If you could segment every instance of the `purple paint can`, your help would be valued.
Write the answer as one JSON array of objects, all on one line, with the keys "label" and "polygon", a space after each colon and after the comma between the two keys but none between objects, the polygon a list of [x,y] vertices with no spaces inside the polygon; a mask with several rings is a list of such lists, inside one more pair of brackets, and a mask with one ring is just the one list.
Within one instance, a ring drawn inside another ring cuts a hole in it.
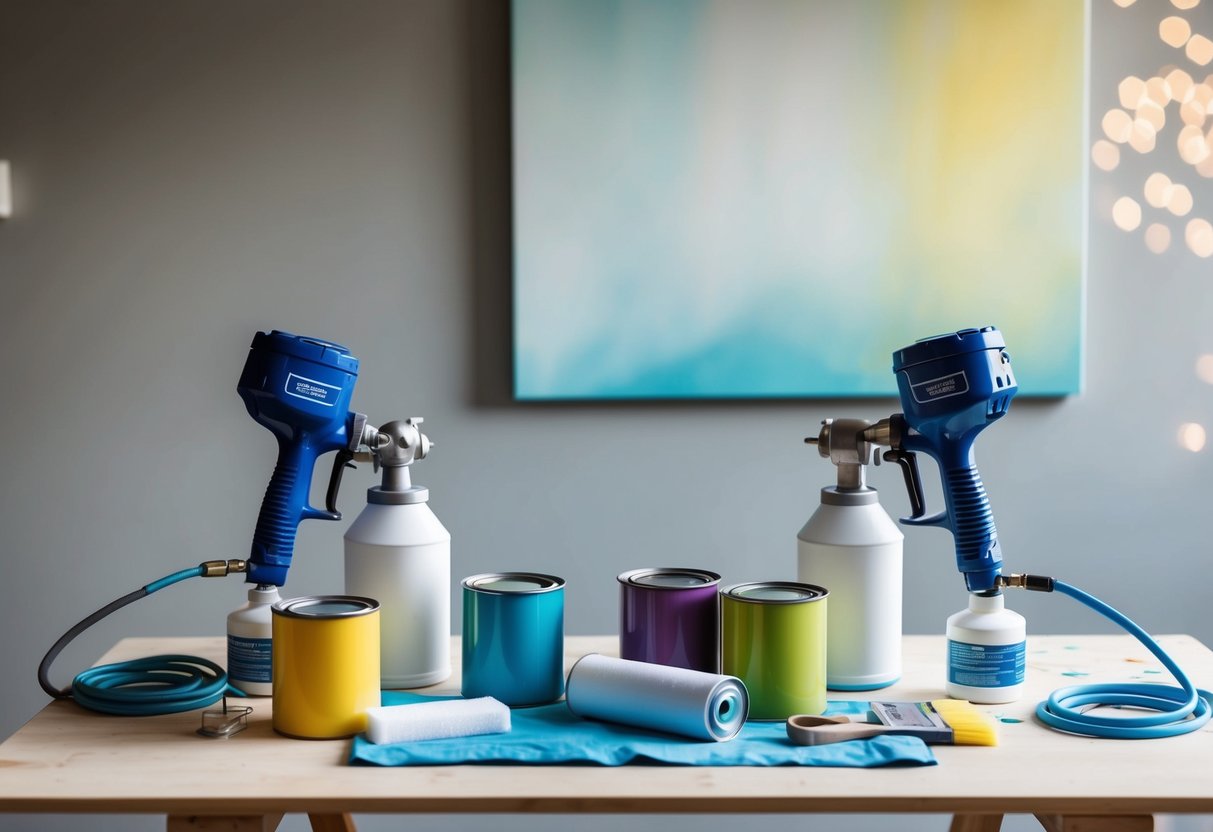
[{"label": "purple paint can", "polygon": [[617,576],[621,587],[620,626],[620,657],[626,659],[692,669],[712,673],[720,673],[720,612],[718,586],[721,576],[709,571],[690,568],[648,568],[629,571]]}]

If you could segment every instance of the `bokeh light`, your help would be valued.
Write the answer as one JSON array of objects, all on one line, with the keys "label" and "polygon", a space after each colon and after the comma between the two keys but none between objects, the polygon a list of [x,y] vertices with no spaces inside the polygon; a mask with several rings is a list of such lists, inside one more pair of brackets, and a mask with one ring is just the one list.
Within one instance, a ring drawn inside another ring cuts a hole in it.
[{"label": "bokeh light", "polygon": [[1205,447],[1206,441],[1206,433],[1204,428],[1200,424],[1194,423],[1185,423],[1179,426],[1178,435],[1178,440],[1180,447],[1194,453],[1200,452]]},{"label": "bokeh light", "polygon": [[1175,48],[1183,47],[1188,41],[1191,36],[1191,28],[1187,21],[1177,16],[1171,16],[1162,20],[1159,25],[1159,35],[1163,42]]},{"label": "bokeh light", "polygon": [[1113,170],[1118,166],[1120,158],[1120,152],[1117,145],[1105,139],[1100,139],[1094,143],[1091,153],[1092,161],[1100,170],[1109,171]]},{"label": "bokeh light", "polygon": [[1155,76],[1149,79],[1146,83],[1146,95],[1149,100],[1161,107],[1165,107],[1172,99],[1172,95],[1170,87],[1164,78]]},{"label": "bokeh light", "polygon": [[1187,214],[1192,210],[1193,204],[1193,198],[1190,190],[1187,186],[1177,183],[1172,186],[1167,204],[1168,211],[1177,216],[1183,216]]},{"label": "bokeh light", "polygon": [[1191,37],[1187,42],[1185,49],[1185,53],[1189,59],[1202,66],[1207,65],[1213,60],[1213,41],[1203,35],[1197,34]]},{"label": "bokeh light", "polygon": [[1137,117],[1150,123],[1154,128],[1156,132],[1160,131],[1164,128],[1166,120],[1165,112],[1164,108],[1151,100],[1147,100],[1142,102],[1136,112]]},{"label": "bokeh light", "polygon": [[1130,197],[1124,195],[1114,203],[1112,213],[1114,223],[1124,231],[1133,231],[1141,224],[1142,212],[1140,204]]},{"label": "bokeh light", "polygon": [[1132,123],[1128,144],[1137,152],[1143,154],[1151,152],[1155,148],[1157,132],[1152,124],[1144,119],[1137,119]]},{"label": "bokeh light", "polygon": [[1191,76],[1184,70],[1177,68],[1169,72],[1165,77],[1170,89],[1173,100],[1181,102],[1191,93],[1194,82]]},{"label": "bokeh light", "polygon": [[1159,171],[1150,175],[1147,179],[1144,186],[1144,196],[1147,203],[1156,208],[1164,208],[1170,200],[1170,194],[1172,187],[1172,183],[1169,177]]},{"label": "bokeh light", "polygon": [[1114,142],[1122,144],[1128,141],[1132,131],[1133,119],[1125,110],[1111,109],[1104,115],[1101,125],[1107,138]]},{"label": "bokeh light", "polygon": [[1202,127],[1206,116],[1206,112],[1204,106],[1193,97],[1183,103],[1180,108],[1180,117],[1184,124],[1189,126]]},{"label": "bokeh light", "polygon": [[1171,0],[1172,4],[1178,9],[1183,10],[1190,10],[1199,4],[1200,0]]},{"label": "bokeh light", "polygon": [[1188,164],[1195,165],[1205,160],[1210,152],[1206,138],[1200,127],[1192,125],[1187,125],[1180,132],[1177,139],[1177,147],[1181,159]]},{"label": "bokeh light", "polygon": [[1201,257],[1208,257],[1213,256],[1213,225],[1203,218],[1196,218],[1188,222],[1185,231],[1185,241],[1191,251]]},{"label": "bokeh light", "polygon": [[1198,378],[1208,384],[1213,385],[1213,354],[1205,354],[1198,357],[1195,366],[1195,371]]},{"label": "bokeh light", "polygon": [[1147,247],[1150,251],[1156,254],[1162,254],[1170,247],[1171,239],[1171,232],[1166,226],[1159,223],[1154,223],[1147,227],[1144,237]]},{"label": "bokeh light", "polygon": [[1146,81],[1136,76],[1130,76],[1121,81],[1118,87],[1118,93],[1121,106],[1127,110],[1135,110],[1146,97]]}]

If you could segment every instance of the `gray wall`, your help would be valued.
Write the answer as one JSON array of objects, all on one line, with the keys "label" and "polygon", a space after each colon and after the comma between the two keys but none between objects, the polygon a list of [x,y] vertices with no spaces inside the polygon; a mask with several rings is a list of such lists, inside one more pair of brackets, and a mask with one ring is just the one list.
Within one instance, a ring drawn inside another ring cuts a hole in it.
[{"label": "gray wall", "polygon": [[[825,416],[887,416],[895,401],[521,406],[510,403],[507,11],[500,2],[313,2],[4,0],[0,5],[0,157],[12,161],[17,216],[0,224],[4,460],[0,472],[0,624],[9,635],[1,645],[0,734],[8,735],[45,703],[33,672],[49,642],[84,613],[150,580],[206,558],[244,557],[276,447],[246,414],[233,389],[253,332],[274,326],[349,343],[363,362],[355,403],[376,422],[421,413],[439,447],[414,475],[432,488],[432,506],[452,532],[455,577],[502,567],[548,570],[570,579],[569,633],[615,631],[614,574],[639,564],[697,563],[736,579],[792,577],[795,535],[832,471],[800,442]],[[1092,178],[1085,393],[1063,401],[1023,401],[979,442],[980,460],[1010,566],[1062,576],[1121,607],[1154,632],[1189,632],[1213,643],[1207,600],[1210,454],[1181,450],[1175,436],[1180,422],[1213,423],[1213,391],[1192,373],[1197,355],[1213,351],[1211,266],[1178,246],[1158,257],[1107,221],[1112,198],[1138,189],[1148,167],[1136,157]],[[101,624],[60,660],[60,683],[123,635],[221,634],[225,612],[242,602],[243,586],[231,580],[174,587]],[[1169,3],[1143,0],[1127,10],[1095,0],[1092,15],[1092,130],[1125,74],[1149,75],[1175,56],[1154,34]],[[906,536],[906,631],[936,633],[965,599],[945,532],[922,529]],[[309,522],[301,530],[290,590],[295,595],[340,590],[342,524]],[[1063,597],[1015,597],[1033,632],[1103,632],[1110,628]],[[892,513],[906,510],[896,469],[872,474]],[[493,820],[428,818],[416,828],[488,828]],[[348,474],[344,507],[354,513],[371,475]],[[70,818],[0,820],[5,828],[65,829]],[[912,821],[834,820],[830,828],[912,828]],[[1176,176],[1172,120],[1155,166]],[[157,820],[90,821],[89,828],[158,828]],[[1213,186],[1195,183],[1196,212],[1211,215]],[[1188,13],[1198,31],[1213,34],[1213,8]],[[511,820],[512,828],[559,828],[568,819]],[[388,828],[389,820],[363,819],[364,829]],[[936,817],[913,828],[942,828]]]}]

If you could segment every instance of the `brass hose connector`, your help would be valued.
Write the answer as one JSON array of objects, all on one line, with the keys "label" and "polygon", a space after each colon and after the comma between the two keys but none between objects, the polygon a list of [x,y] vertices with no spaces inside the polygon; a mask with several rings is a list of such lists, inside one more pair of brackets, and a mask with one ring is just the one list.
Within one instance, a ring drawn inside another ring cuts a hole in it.
[{"label": "brass hose connector", "polygon": [[1054,581],[1052,577],[1019,573],[1000,574],[997,579],[997,587],[1002,588],[1018,588],[1033,591],[1052,592],[1054,588]]},{"label": "brass hose connector", "polygon": [[207,561],[200,564],[203,569],[202,577],[222,577],[234,573],[243,573],[247,572],[247,561],[233,559],[231,560],[223,560]]}]

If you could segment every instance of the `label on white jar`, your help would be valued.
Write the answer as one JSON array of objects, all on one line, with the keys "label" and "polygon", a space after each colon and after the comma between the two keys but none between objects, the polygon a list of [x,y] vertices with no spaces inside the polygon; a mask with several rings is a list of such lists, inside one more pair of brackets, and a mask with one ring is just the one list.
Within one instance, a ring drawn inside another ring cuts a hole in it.
[{"label": "label on white jar", "polygon": [[1026,661],[1025,642],[1001,645],[984,645],[948,640],[948,681],[953,684],[975,687],[997,688],[1017,685],[1024,682]]},{"label": "label on white jar", "polygon": [[228,677],[234,682],[245,682],[272,683],[272,640],[268,638],[258,638],[232,635],[228,634]]}]

